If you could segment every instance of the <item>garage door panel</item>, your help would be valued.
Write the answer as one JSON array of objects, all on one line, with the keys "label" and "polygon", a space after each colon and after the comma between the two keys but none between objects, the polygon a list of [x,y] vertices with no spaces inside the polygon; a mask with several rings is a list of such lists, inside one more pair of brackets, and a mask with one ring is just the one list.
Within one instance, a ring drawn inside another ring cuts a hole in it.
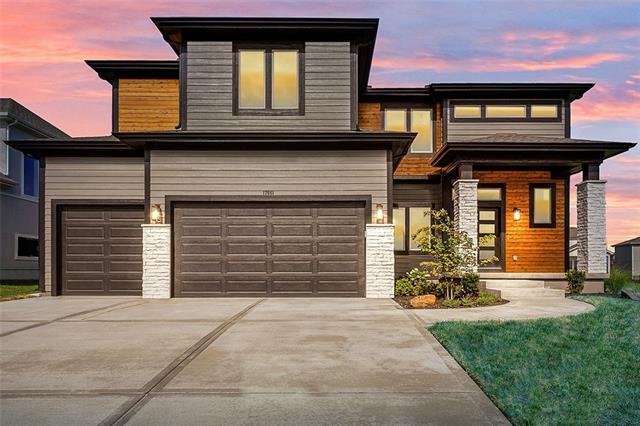
[{"label": "garage door panel", "polygon": [[199,237],[204,236],[214,236],[216,237],[221,235],[222,227],[221,225],[205,224],[200,225],[188,225],[182,226],[180,231],[183,236],[195,236]]},{"label": "garage door panel", "polygon": [[59,255],[61,292],[65,294],[140,294],[142,286],[142,232],[141,225],[144,220],[144,211],[142,207],[131,208],[126,206],[66,206],[61,210],[60,249]]},{"label": "garage door panel", "polygon": [[[173,207],[174,227],[174,295],[179,296],[289,296],[293,295],[324,296],[362,296],[364,292],[364,203],[346,202],[295,202],[233,203],[206,204],[205,203],[179,203]],[[212,226],[221,226],[220,234],[212,237],[206,230]],[[206,256],[214,246],[217,257]],[[198,282],[198,289],[193,288],[193,281]]]}]

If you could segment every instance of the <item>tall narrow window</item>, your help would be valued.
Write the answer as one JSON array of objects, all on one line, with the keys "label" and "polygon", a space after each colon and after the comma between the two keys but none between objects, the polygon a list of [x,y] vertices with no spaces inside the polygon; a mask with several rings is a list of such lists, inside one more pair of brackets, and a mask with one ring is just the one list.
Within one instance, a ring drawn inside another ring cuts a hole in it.
[{"label": "tall narrow window", "polygon": [[555,184],[530,184],[530,227],[555,227]]},{"label": "tall narrow window", "polygon": [[266,107],[265,63],[265,51],[261,50],[240,50],[238,55],[239,69],[239,92],[238,103],[240,108],[247,109],[262,109]]},{"label": "tall narrow window", "polygon": [[393,211],[394,237],[394,251],[403,251],[406,249],[405,240],[405,232],[406,210],[405,208],[394,208]]},{"label": "tall narrow window", "polygon": [[5,142],[1,141],[0,142],[0,173],[7,175],[9,174],[9,150],[8,146]]},{"label": "tall narrow window", "polygon": [[38,197],[38,161],[31,157],[24,155],[23,166],[23,178],[22,182],[23,190],[23,194],[34,197]]},{"label": "tall narrow window", "polygon": [[418,133],[411,146],[411,153],[433,153],[432,138],[432,119],[431,110],[412,109],[410,118],[411,126],[411,132]]},{"label": "tall narrow window", "polygon": [[272,107],[275,109],[298,109],[298,51],[273,51],[272,81],[273,88],[272,95]]},{"label": "tall narrow window", "polygon": [[409,249],[412,251],[417,251],[421,249],[420,245],[418,243],[413,237],[419,230],[427,226],[430,226],[430,209],[422,207],[411,207],[409,210],[410,236],[410,244]]}]

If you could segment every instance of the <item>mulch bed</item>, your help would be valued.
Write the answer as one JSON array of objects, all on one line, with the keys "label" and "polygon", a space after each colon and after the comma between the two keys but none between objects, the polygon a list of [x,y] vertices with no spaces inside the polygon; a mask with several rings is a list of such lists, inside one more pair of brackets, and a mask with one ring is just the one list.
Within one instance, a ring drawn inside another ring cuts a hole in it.
[{"label": "mulch bed", "polygon": [[500,305],[508,303],[508,300],[498,299],[496,302],[484,305],[476,305],[474,300],[474,306],[461,306],[457,308],[445,307],[441,306],[442,302],[446,299],[438,298],[435,304],[424,308],[415,308],[411,306],[409,302],[415,296],[396,296],[393,300],[401,306],[406,309],[449,309],[472,308],[477,308]]}]

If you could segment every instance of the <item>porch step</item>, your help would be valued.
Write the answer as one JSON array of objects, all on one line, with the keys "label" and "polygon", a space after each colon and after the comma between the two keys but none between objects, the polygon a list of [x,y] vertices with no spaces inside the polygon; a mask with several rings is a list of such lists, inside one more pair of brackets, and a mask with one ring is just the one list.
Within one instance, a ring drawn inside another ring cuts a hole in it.
[{"label": "porch step", "polygon": [[563,298],[565,294],[564,290],[545,288],[544,281],[534,280],[510,280],[506,279],[502,280],[493,280],[484,280],[487,289],[498,290],[501,292],[501,297],[508,300],[516,298],[539,297]]}]

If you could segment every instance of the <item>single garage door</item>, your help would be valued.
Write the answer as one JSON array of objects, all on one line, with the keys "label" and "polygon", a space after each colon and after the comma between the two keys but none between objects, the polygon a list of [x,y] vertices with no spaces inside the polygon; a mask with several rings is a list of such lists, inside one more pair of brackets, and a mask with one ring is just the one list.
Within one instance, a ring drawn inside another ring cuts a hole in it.
[{"label": "single garage door", "polygon": [[173,212],[174,228],[174,294],[179,297],[254,296],[364,296],[364,245],[365,211],[364,203],[352,202],[270,202],[264,203],[175,204]]},{"label": "single garage door", "polygon": [[97,207],[91,206],[67,206],[62,209],[60,219],[60,276],[62,293],[70,295],[115,295],[119,294],[134,295],[141,294],[142,284],[142,232],[141,225],[144,220],[144,211],[142,207],[108,206]]}]

